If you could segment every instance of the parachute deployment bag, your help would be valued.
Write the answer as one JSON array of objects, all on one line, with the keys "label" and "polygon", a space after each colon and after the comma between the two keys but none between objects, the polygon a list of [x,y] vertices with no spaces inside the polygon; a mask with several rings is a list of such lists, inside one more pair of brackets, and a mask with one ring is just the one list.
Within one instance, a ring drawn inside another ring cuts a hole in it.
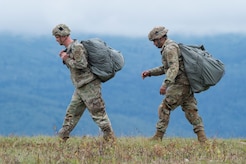
[{"label": "parachute deployment bag", "polygon": [[124,59],[122,53],[110,47],[103,41],[98,38],[93,38],[85,41],[81,41],[81,42],[88,52],[88,62],[90,66],[92,72],[99,77],[99,79],[103,82],[105,82],[114,77],[116,73],[117,72],[123,68],[124,64]]},{"label": "parachute deployment bag", "polygon": [[223,76],[225,71],[225,69],[224,65],[221,61],[216,59],[212,57],[212,55],[208,53],[205,49],[203,45],[201,46],[185,45],[180,43],[179,46],[181,54],[183,57],[184,64],[185,70],[191,86],[191,88],[194,93],[198,93],[206,90],[211,86],[213,86],[217,84]]}]

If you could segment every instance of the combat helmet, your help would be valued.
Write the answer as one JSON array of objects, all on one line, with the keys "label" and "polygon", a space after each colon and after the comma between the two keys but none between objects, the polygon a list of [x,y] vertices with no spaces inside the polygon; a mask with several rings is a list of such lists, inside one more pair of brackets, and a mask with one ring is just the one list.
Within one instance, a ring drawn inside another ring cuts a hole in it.
[{"label": "combat helmet", "polygon": [[71,30],[70,30],[68,26],[64,24],[61,24],[57,25],[52,31],[52,33],[55,37],[57,35],[62,36],[66,36],[70,35]]},{"label": "combat helmet", "polygon": [[156,39],[159,39],[167,34],[168,30],[169,29],[167,29],[163,26],[157,26],[159,27],[155,27],[149,32],[148,37],[150,41],[152,41]]}]

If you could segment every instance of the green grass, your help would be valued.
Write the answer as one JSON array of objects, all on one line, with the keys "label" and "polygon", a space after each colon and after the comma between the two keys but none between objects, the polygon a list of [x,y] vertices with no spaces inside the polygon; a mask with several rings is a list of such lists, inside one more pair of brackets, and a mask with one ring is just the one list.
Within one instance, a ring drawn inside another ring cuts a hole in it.
[{"label": "green grass", "polygon": [[205,144],[200,144],[196,139],[170,138],[166,138],[161,142],[150,142],[147,138],[139,137],[123,137],[117,138],[117,143],[104,143],[101,137],[72,137],[65,143],[61,142],[57,137],[40,136],[32,137],[21,137],[14,136],[10,137],[0,137],[0,163],[7,164],[51,164],[55,163],[68,164],[139,164],[179,163],[203,163],[244,163],[246,160],[246,139],[211,139]]}]

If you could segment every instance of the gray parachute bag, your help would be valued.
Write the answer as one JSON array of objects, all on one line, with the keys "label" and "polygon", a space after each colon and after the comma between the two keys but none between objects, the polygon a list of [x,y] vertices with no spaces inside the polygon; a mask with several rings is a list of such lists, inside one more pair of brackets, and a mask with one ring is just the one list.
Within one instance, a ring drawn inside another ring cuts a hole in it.
[{"label": "gray parachute bag", "polygon": [[203,45],[199,46],[189,45],[185,45],[180,43],[179,46],[184,63],[186,73],[190,83],[192,91],[195,93],[199,93],[206,90],[211,86],[213,86],[217,84],[223,76],[225,72],[225,68],[223,63],[219,60],[216,59],[212,57],[212,55],[208,53],[205,49]]},{"label": "gray parachute bag", "polygon": [[98,38],[93,38],[85,41],[81,41],[81,42],[88,52],[88,60],[91,70],[94,74],[98,76],[99,79],[103,82],[105,82],[114,77],[116,73],[117,72],[123,68],[124,64],[124,58],[121,52],[114,49],[108,46],[105,42]]}]

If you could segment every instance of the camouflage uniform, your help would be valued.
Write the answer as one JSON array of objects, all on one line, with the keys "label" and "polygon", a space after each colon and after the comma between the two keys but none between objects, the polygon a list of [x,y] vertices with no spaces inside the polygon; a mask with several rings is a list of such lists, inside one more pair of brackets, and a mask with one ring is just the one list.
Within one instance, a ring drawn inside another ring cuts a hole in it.
[{"label": "camouflage uniform", "polygon": [[[101,82],[91,71],[89,67],[87,59],[88,55],[86,50],[82,44],[75,40],[67,47],[66,51],[69,56],[64,62],[69,69],[71,74],[71,79],[75,87],[75,91],[74,92],[70,103],[67,109],[64,121],[62,128],[58,132],[59,137],[65,140],[69,138],[69,134],[74,128],[83,114],[86,108],[87,108],[91,116],[94,121],[100,128],[103,132],[105,141],[109,139],[114,138],[114,136],[111,124],[107,114],[105,110],[105,105],[101,93]],[[59,30],[61,25],[53,30],[53,35],[59,34]],[[63,25],[62,33],[67,26]]]},{"label": "camouflage uniform", "polygon": [[[150,76],[156,76],[166,74],[166,77],[161,85],[167,87],[166,95],[164,99],[160,105],[158,109],[159,119],[156,125],[157,130],[157,134],[159,134],[159,138],[161,139],[166,130],[168,126],[171,111],[180,106],[185,113],[187,119],[193,126],[194,133],[198,133],[199,131],[204,132],[204,128],[202,120],[198,113],[197,102],[190,88],[189,82],[185,72],[184,65],[181,54],[180,55],[180,50],[177,44],[170,39],[166,38],[166,40],[163,45],[161,49],[162,61],[163,66],[158,67],[148,70]],[[168,33],[166,31],[164,34]]]}]

